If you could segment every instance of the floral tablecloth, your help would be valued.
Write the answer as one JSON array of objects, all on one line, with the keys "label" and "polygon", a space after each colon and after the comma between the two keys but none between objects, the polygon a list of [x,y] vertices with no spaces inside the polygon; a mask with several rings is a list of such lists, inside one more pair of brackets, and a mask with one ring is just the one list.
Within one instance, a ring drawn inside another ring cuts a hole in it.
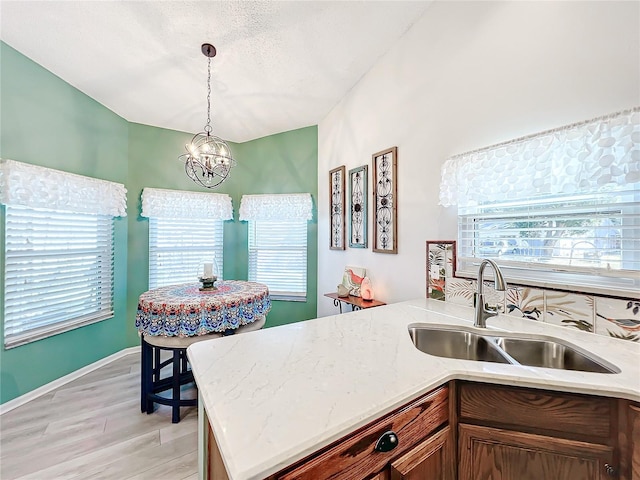
[{"label": "floral tablecloth", "polygon": [[271,305],[268,287],[259,283],[243,281],[229,280],[216,282],[217,291],[199,291],[200,284],[185,284],[162,287],[144,292],[139,298],[135,324],[141,334],[154,336],[177,336],[181,337],[202,335],[234,329],[261,319],[270,311]]}]

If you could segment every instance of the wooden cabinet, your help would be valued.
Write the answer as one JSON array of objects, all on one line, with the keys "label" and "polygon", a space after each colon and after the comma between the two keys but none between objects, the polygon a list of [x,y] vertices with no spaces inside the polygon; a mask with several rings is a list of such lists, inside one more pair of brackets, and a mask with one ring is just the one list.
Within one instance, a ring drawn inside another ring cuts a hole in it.
[{"label": "wooden cabinet", "polygon": [[631,480],[640,480],[640,405],[629,405],[628,410],[628,423],[630,428],[629,451],[631,474],[630,476]]},{"label": "wooden cabinet", "polygon": [[543,479],[566,480],[601,480],[619,477],[616,460],[617,404],[615,399],[543,391],[521,388],[505,387],[461,382],[459,392],[458,479],[463,480],[534,480]]},{"label": "wooden cabinet", "polygon": [[207,432],[207,473],[205,478],[209,480],[229,480],[229,478],[226,470],[211,427],[209,424]]},{"label": "wooden cabinet", "polygon": [[[640,480],[640,405],[618,399],[523,388],[456,381],[435,390],[390,413],[268,478],[274,480],[498,480]],[[227,477],[211,431],[209,441],[209,478],[223,479]],[[377,450],[376,446],[381,438],[393,438],[392,448]]]},{"label": "wooden cabinet", "polygon": [[[369,480],[454,480],[454,453],[451,430],[450,426],[445,426],[401,455],[385,465],[383,469],[367,479]],[[348,478],[352,480],[367,478],[366,469],[356,474],[352,469],[332,472],[330,468],[324,468],[320,470],[313,470],[316,475],[321,475],[314,478]],[[292,471],[285,476],[278,476],[274,478],[304,478],[309,471],[303,464],[301,467]],[[370,454],[375,455],[371,450]]]},{"label": "wooden cabinet", "polygon": [[[445,455],[445,445],[449,429],[442,429],[449,419],[449,390],[446,385],[420,398],[406,406],[364,427],[350,436],[339,441],[310,458],[272,477],[279,480],[349,480],[374,478],[377,480],[426,478],[415,476],[411,471],[420,472],[427,468],[437,469],[439,462],[449,461],[450,455]],[[386,448],[377,448],[382,439],[386,441]],[[450,480],[450,477],[429,477],[430,478]]]}]

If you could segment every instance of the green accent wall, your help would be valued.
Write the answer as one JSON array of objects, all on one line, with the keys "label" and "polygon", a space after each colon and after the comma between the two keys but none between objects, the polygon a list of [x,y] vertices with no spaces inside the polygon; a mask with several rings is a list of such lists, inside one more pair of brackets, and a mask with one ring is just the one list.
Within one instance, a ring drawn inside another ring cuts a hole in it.
[{"label": "green accent wall", "polygon": [[[224,278],[246,280],[248,270],[247,223],[238,221],[238,212],[242,195],[264,193],[311,193],[314,201],[314,219],[308,223],[308,259],[307,302],[273,301],[271,311],[267,317],[266,328],[316,317],[317,287],[317,127],[313,126],[270,136],[239,144],[228,143],[238,164],[224,183],[212,191],[229,194],[232,198],[234,210],[234,220],[226,221],[224,227]],[[207,192],[187,178],[182,165],[176,158],[184,151],[184,146],[191,138],[192,134],[132,123],[129,130],[129,173],[128,177],[129,251],[129,280],[128,314],[133,320],[136,311],[138,295],[148,290],[148,219],[140,217],[142,189],[148,187]],[[130,343],[137,342],[137,332],[132,321],[127,332]]]},{"label": "green accent wall", "polygon": [[[126,184],[128,156],[128,122],[103,106],[5,44],[0,42],[0,157]],[[126,304],[127,292],[127,218],[115,218],[114,317],[103,321],[8,350],[0,346],[0,402],[5,402],[130,346],[122,332],[127,328]],[[1,207],[0,221],[4,228],[4,207]],[[0,327],[3,332],[4,312],[0,316]],[[4,252],[4,234],[0,240]],[[1,277],[4,282],[4,264]]]},{"label": "green accent wall", "polygon": [[[115,289],[113,318],[8,350],[0,346],[0,403],[4,403],[125,348],[138,345],[139,340],[134,323],[138,296],[148,289],[148,220],[140,217],[142,188],[149,187],[206,192],[187,178],[178,158],[192,134],[128,122],[7,45],[0,41],[0,157],[122,183],[127,187],[128,217],[115,219]],[[267,318],[267,328],[317,317],[317,126],[311,126],[230,146],[238,164],[224,184],[213,191],[232,195],[235,219],[225,222],[224,277],[228,279],[247,279],[247,224],[237,220],[241,196],[245,194],[270,193],[312,193],[314,205],[313,220],[308,223],[308,281],[306,302],[273,301],[273,307]],[[1,309],[4,302],[0,300],[0,331],[3,331],[4,314]],[[4,207],[0,207],[0,225],[4,227]],[[4,232],[0,230],[1,247],[4,252]],[[0,266],[2,283],[4,276],[4,265]]]},{"label": "green accent wall", "polygon": [[233,153],[239,164],[228,181],[227,192],[232,196],[236,221],[225,224],[225,251],[224,266],[226,278],[246,279],[248,268],[248,231],[247,222],[237,221],[242,194],[285,193],[311,193],[313,201],[313,220],[308,222],[307,302],[272,301],[272,309],[267,318],[266,327],[281,325],[317,317],[317,192],[318,184],[317,125],[261,138],[236,145]]}]

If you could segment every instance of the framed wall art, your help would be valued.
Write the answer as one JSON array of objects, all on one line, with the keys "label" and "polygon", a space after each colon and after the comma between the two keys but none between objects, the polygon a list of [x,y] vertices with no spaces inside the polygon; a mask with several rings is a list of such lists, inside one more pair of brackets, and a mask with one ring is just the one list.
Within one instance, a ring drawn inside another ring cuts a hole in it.
[{"label": "framed wall art", "polygon": [[397,254],[398,250],[397,225],[397,147],[393,147],[374,154],[372,162],[373,166],[373,197],[374,201],[373,242],[373,252]]},{"label": "framed wall art", "polygon": [[456,253],[456,242],[452,240],[438,240],[436,241],[426,241],[426,255],[427,259],[426,270],[426,297],[441,300],[445,300],[447,280],[455,277]]},{"label": "framed wall art", "polygon": [[348,217],[349,231],[349,247],[354,248],[367,248],[367,226],[368,220],[367,207],[368,197],[367,193],[368,175],[368,167],[366,165],[350,170],[349,171],[349,188],[350,208]]},{"label": "framed wall art", "polygon": [[330,249],[337,250],[345,250],[345,166],[340,166],[330,171],[329,185],[330,209]]}]

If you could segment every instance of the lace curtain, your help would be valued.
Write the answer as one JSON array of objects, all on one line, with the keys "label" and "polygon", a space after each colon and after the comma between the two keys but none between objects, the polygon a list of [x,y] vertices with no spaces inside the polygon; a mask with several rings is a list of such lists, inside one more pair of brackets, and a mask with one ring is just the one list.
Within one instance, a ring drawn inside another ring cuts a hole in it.
[{"label": "lace curtain", "polygon": [[0,202],[6,205],[21,206],[32,208],[42,208],[79,213],[100,214],[126,217],[126,188],[121,184],[99,179],[88,177],[12,160],[2,159],[0,163]]},{"label": "lace curtain", "polygon": [[251,195],[243,195],[240,208],[240,221],[252,220],[275,221],[300,220],[312,220],[312,201],[310,193],[303,193],[301,194],[273,194]]},{"label": "lace curtain", "polygon": [[452,157],[441,168],[440,204],[446,207],[451,205],[470,206],[499,201],[528,199],[540,196],[580,193],[590,193],[607,189],[640,189],[640,106],[622,112],[526,137]]},{"label": "lace curtain", "polygon": [[219,220],[228,220],[233,218],[232,198],[226,194],[194,192],[151,188],[144,188],[142,194],[142,217],[177,218],[181,219],[190,218],[205,218]]}]

